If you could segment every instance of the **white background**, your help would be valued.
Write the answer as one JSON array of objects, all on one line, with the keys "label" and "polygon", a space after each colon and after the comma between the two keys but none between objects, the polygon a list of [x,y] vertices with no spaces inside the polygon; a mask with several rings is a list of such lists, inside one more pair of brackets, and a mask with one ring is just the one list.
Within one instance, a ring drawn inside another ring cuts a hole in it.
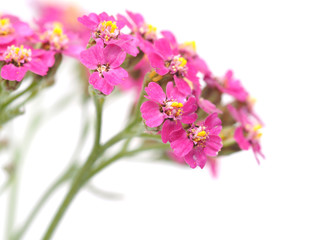
[{"label": "white background", "polygon": [[[83,1],[77,2],[89,12],[105,11],[110,14],[123,13],[127,9],[142,13],[147,21],[160,29],[171,29],[180,42],[195,40],[199,54],[205,58],[216,75],[222,75],[230,67],[253,96],[259,99],[255,107],[267,126],[263,130],[262,145],[266,158],[258,167],[251,152],[244,152],[221,159],[220,174],[217,180],[213,179],[208,171],[199,169],[194,170],[172,164],[153,161],[150,154],[116,163],[93,180],[93,185],[117,195],[116,199],[102,199],[85,190],[78,195],[66,214],[53,239],[61,240],[78,239],[218,239],[320,239],[320,195],[319,118],[320,9],[316,1],[135,1]],[[36,136],[24,161],[19,195],[18,222],[22,222],[40,195],[52,181],[67,165],[77,138],[81,120],[80,108],[76,96],[74,103],[45,123]],[[64,94],[76,89],[74,78],[76,74],[70,65],[65,65],[55,86],[42,94],[40,101],[28,106],[26,115],[16,120],[8,133],[20,140],[31,116],[41,109],[50,112],[50,107]],[[105,139],[121,128],[129,97],[109,102],[104,117],[103,135]],[[43,210],[27,233],[25,239],[40,239],[66,191],[66,187],[56,193]],[[8,11],[25,19],[32,17],[26,1],[6,1],[0,5],[1,11]],[[7,194],[0,196],[0,238],[4,235],[5,215],[7,207]],[[0,164],[4,165],[8,160],[1,154]],[[0,184],[5,181],[5,174],[0,172]],[[89,142],[83,153],[90,147]]]}]

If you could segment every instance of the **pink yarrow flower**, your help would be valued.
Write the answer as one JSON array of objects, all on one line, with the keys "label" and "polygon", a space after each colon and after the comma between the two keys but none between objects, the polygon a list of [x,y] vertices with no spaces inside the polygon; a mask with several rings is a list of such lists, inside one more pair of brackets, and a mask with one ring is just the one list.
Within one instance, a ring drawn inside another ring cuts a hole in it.
[{"label": "pink yarrow flower", "polygon": [[127,34],[121,33],[121,29],[126,25],[121,21],[117,20],[112,16],[110,16],[104,12],[98,15],[94,13],[90,13],[89,16],[85,15],[77,20],[92,31],[91,36],[96,42],[101,41],[106,45],[110,44],[114,44],[118,46],[127,53],[133,56],[137,55],[139,51],[137,48],[137,43],[138,45],[137,39],[133,36]]},{"label": "pink yarrow flower", "polygon": [[22,45],[19,46],[11,45],[0,55],[0,61],[4,61],[4,65],[1,70],[1,78],[12,81],[21,81],[24,77],[28,70],[40,76],[45,76],[47,73],[50,67],[52,67],[54,63],[54,54],[40,49],[33,49],[29,47],[26,47]]},{"label": "pink yarrow flower", "polygon": [[40,31],[35,39],[37,43],[38,42],[42,42],[42,48],[49,51],[53,51],[57,53],[61,53],[72,57],[79,58],[80,52],[84,50],[85,46],[80,41],[77,36],[73,33],[65,30],[63,25],[59,22],[49,22],[44,19],[39,19],[38,23],[40,27]]},{"label": "pink yarrow flower", "polygon": [[10,15],[1,15],[0,13],[0,48],[5,48],[9,45],[19,43],[23,41],[28,37],[32,36],[33,32],[33,31],[29,26],[27,23],[20,21],[17,17]]},{"label": "pink yarrow flower", "polygon": [[196,99],[192,96],[188,98],[182,96],[180,92],[174,87],[172,82],[168,82],[166,89],[166,95],[160,86],[156,83],[152,82],[144,89],[148,95],[144,97],[150,99],[141,105],[141,110],[142,116],[147,126],[152,128],[157,127],[163,124],[161,134],[162,139],[165,144],[168,141],[170,133],[175,130],[181,129],[181,122],[186,124],[190,124],[194,122],[197,118],[197,114],[194,112],[197,110]]},{"label": "pink yarrow flower", "polygon": [[206,62],[200,57],[196,51],[196,45],[195,41],[183,42],[185,43],[179,44],[176,39],[176,38],[172,32],[170,31],[162,31],[161,34],[169,41],[172,48],[179,52],[179,54],[187,60],[196,70],[200,72],[205,76],[210,76],[211,72]]},{"label": "pink yarrow flower", "polygon": [[96,89],[107,95],[113,91],[115,85],[120,84],[123,80],[123,79],[128,77],[128,73],[122,68],[120,66],[123,62],[125,60],[126,54],[119,46],[113,44],[107,45],[105,48],[102,42],[98,42],[96,45],[80,53],[80,61],[88,68],[93,71],[89,78],[89,83]]},{"label": "pink yarrow flower", "polygon": [[118,19],[124,22],[131,30],[133,34],[137,37],[138,41],[138,45],[141,50],[145,53],[150,53],[153,49],[153,44],[154,42],[157,38],[157,28],[149,24],[145,21],[143,16],[139,13],[134,13],[130,11],[126,11],[129,17],[128,19],[124,16],[120,14],[117,15]]},{"label": "pink yarrow flower", "polygon": [[196,75],[197,72],[192,66],[185,58],[181,56],[177,50],[172,48],[169,41],[165,38],[155,41],[155,50],[148,54],[149,59],[152,67],[155,68],[156,72],[160,75],[164,75],[168,73],[173,75],[175,83],[179,90],[181,92],[187,95],[192,93],[191,92],[194,84],[199,85],[199,81]]},{"label": "pink yarrow flower", "polygon": [[240,125],[235,129],[234,138],[242,150],[249,150],[251,147],[253,151],[258,164],[260,164],[259,156],[266,158],[261,151],[260,138],[263,134],[259,131],[263,126],[256,120],[255,116],[251,116],[249,112],[248,112],[244,106],[239,109],[237,109],[231,105],[228,105],[227,107],[232,116],[237,122]]},{"label": "pink yarrow flower", "polygon": [[204,167],[207,161],[207,156],[216,156],[222,147],[222,141],[219,135],[222,128],[221,121],[218,117],[218,113],[213,113],[206,118],[204,122],[200,122],[196,124],[192,124],[192,126],[187,129],[180,128],[180,129],[171,133],[169,140],[171,145],[171,147],[176,155],[181,158],[184,158],[185,162],[192,168],[199,166],[200,168]]},{"label": "pink yarrow flower", "polygon": [[224,77],[220,78],[212,77],[212,76],[205,78],[205,80],[208,84],[209,85],[213,87],[217,87],[221,92],[228,94],[232,96],[236,99],[241,102],[245,102],[247,99],[249,95],[248,93],[242,85],[240,81],[234,78],[233,71],[229,70],[230,71],[227,71]]}]

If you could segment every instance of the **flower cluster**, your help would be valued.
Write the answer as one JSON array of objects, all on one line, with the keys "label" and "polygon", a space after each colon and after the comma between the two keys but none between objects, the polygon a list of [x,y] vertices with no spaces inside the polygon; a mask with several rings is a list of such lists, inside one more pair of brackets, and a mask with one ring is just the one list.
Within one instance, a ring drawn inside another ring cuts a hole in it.
[{"label": "flower cluster", "polygon": [[36,20],[36,28],[31,28],[28,23],[21,21],[18,17],[6,14],[0,16],[0,64],[2,65],[1,72],[1,79],[20,82],[26,75],[28,71],[40,76],[46,76],[50,68],[54,67],[56,54],[64,54],[78,58],[80,53],[84,48],[84,44],[81,44],[75,33],[64,31],[63,22],[59,22],[55,20],[49,21],[45,16]]},{"label": "flower cluster", "polygon": [[[77,18],[78,23],[68,20],[68,14],[65,10],[54,8],[38,6],[43,14],[36,22],[37,28],[33,29],[26,23],[11,15],[0,15],[0,53],[1,75],[2,79],[12,81],[21,81],[28,71],[44,77],[54,65],[57,56],[66,55],[74,57],[80,61],[86,68],[88,73],[88,82],[98,95],[110,95],[117,85],[123,91],[135,89],[137,98],[134,106],[139,109],[148,134],[158,135],[163,143],[170,145],[171,151],[166,155],[179,162],[185,162],[192,168],[198,167],[203,168],[207,161],[211,163],[212,169],[216,169],[217,157],[243,150],[252,149],[258,162],[260,157],[264,157],[261,151],[260,141],[262,122],[254,111],[252,98],[230,69],[222,78],[213,74],[205,60],[197,53],[195,42],[179,43],[173,33],[169,31],[157,32],[157,28],[147,22],[141,14],[127,11],[127,16],[119,14],[115,16],[111,16],[104,12],[99,14],[91,13]],[[232,100],[228,102],[224,101],[223,95],[229,95]]]},{"label": "flower cluster", "polygon": [[[106,13],[85,15],[77,19],[90,31],[90,36],[87,49],[80,54],[80,60],[90,71],[89,83],[98,91],[106,95],[110,94],[117,84],[122,90],[135,89],[146,93],[145,99],[140,108],[141,114],[147,129],[147,133],[160,135],[163,143],[169,142],[172,149],[171,157],[177,161],[186,163],[193,168],[198,166],[203,168],[208,160],[211,164],[215,170],[216,158],[219,152],[224,155],[241,150],[248,150],[251,146],[257,159],[257,155],[263,156],[260,149],[259,139],[261,134],[257,132],[263,124],[255,125],[249,118],[259,119],[253,111],[251,98],[239,80],[235,79],[231,70],[227,71],[224,77],[217,77],[213,75],[207,64],[196,51],[195,42],[187,42],[179,44],[172,32],[168,31],[157,32],[157,28],[147,23],[141,14],[127,11],[128,17],[119,14],[115,17]],[[232,96],[234,101],[226,104],[221,101],[224,94]],[[125,26],[129,28],[131,32],[127,34],[122,31]],[[200,85],[201,79],[205,81],[205,86]]]}]

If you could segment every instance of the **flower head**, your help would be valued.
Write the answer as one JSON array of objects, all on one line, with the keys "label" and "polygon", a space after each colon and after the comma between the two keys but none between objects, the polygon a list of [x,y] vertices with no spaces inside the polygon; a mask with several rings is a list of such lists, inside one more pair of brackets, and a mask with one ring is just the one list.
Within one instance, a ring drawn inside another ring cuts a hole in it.
[{"label": "flower head", "polygon": [[128,73],[122,68],[120,66],[123,62],[126,56],[126,54],[119,46],[111,44],[105,47],[101,41],[94,46],[80,53],[80,58],[81,62],[88,68],[93,71],[89,79],[89,83],[96,89],[107,95],[111,93],[114,88],[114,86],[120,84],[124,78],[128,77]]},{"label": "flower head", "polygon": [[205,121],[194,124],[190,127],[186,129],[181,128],[170,135],[169,140],[172,148],[177,156],[183,158],[193,169],[197,166],[204,167],[207,160],[207,156],[216,156],[222,147],[222,141],[219,135],[222,128],[221,125],[221,121],[218,117],[217,112],[208,116]]},{"label": "flower head", "polygon": [[260,163],[259,158],[259,154],[263,158],[265,157],[261,151],[260,139],[262,135],[261,131],[262,125],[257,120],[254,116],[250,115],[249,111],[244,107],[237,109],[231,105],[227,105],[228,109],[232,116],[237,122],[240,125],[236,129],[234,134],[234,138],[242,150],[249,150],[251,147],[258,163]]},{"label": "flower head", "polygon": [[30,71],[42,76],[46,75],[49,68],[53,66],[54,62],[54,56],[52,53],[37,49],[33,49],[29,47],[25,47],[24,45],[17,46],[12,44],[11,46],[7,47],[6,51],[0,56],[0,61],[3,61],[5,65],[1,68],[1,78],[12,81],[21,81],[24,77],[27,71]]},{"label": "flower head", "polygon": [[66,49],[68,45],[69,41],[69,40],[68,36],[64,32],[62,24],[58,22],[54,22],[49,25],[47,23],[47,27],[46,29],[40,36],[41,41],[43,42],[44,48],[48,50],[61,51]]},{"label": "flower head", "polygon": [[6,47],[11,44],[14,44],[19,43],[23,41],[28,37],[29,37],[33,34],[33,30],[31,29],[27,23],[20,21],[17,17],[10,15],[1,15],[0,13],[0,48]]},{"label": "flower head", "polygon": [[131,55],[136,56],[139,51],[137,48],[138,41],[135,37],[130,35],[121,33],[121,30],[124,26],[124,22],[117,20],[112,16],[110,16],[104,12],[98,15],[94,13],[90,13],[89,15],[84,15],[77,20],[91,30],[91,36],[96,42],[101,41],[106,45],[110,44],[114,44],[118,46],[127,53]]},{"label": "flower head", "polygon": [[155,47],[154,51],[148,54],[149,59],[152,66],[156,71],[160,75],[164,75],[168,73],[172,75],[177,86],[180,91],[185,94],[191,94],[192,89],[194,84],[199,85],[199,81],[196,75],[197,71],[193,67],[187,60],[179,54],[178,50],[172,47],[169,42],[167,38],[163,38],[155,41]]},{"label": "flower head", "polygon": [[141,110],[142,116],[147,126],[152,128],[157,127],[163,124],[161,133],[163,142],[167,142],[171,132],[181,127],[181,122],[186,124],[190,124],[194,122],[197,118],[197,114],[194,112],[197,110],[196,99],[193,97],[186,98],[174,87],[172,82],[168,82],[166,89],[166,95],[162,89],[157,83],[151,82],[145,89],[148,95],[146,96],[149,100],[145,102],[141,105]]},{"label": "flower head", "polygon": [[228,70],[223,78],[217,78],[210,76],[205,79],[208,84],[213,87],[217,87],[221,92],[228,94],[232,96],[236,99],[241,102],[245,102],[247,99],[249,95],[247,91],[245,90],[240,81],[234,78],[233,71],[229,70],[229,72]]}]

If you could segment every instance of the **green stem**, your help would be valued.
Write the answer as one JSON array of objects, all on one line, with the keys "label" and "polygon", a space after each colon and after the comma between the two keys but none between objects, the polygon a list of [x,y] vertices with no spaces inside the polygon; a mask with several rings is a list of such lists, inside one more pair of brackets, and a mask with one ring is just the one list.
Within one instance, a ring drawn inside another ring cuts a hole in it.
[{"label": "green stem", "polygon": [[22,227],[13,235],[12,240],[16,240],[20,239],[29,227],[40,210],[48,199],[52,194],[59,187],[69,179],[72,177],[76,169],[76,165],[73,165],[67,169],[64,174],[61,175],[49,188],[42,196],[34,207],[30,214],[22,225]]},{"label": "green stem", "polygon": [[134,150],[122,152],[124,151],[122,151],[105,161],[103,161],[96,167],[90,172],[88,179],[92,178],[94,176],[112,163],[121,158],[124,157],[134,156],[135,154],[140,153],[145,151],[154,150],[165,150],[170,148],[170,145],[161,143],[162,144],[158,144],[150,146],[143,146],[136,149]]},{"label": "green stem", "polygon": [[102,116],[102,110],[103,100],[97,96],[93,96],[96,110],[96,127],[94,145],[92,150],[87,160],[80,170],[77,173],[69,191],[66,196],[59,208],[53,219],[44,236],[42,240],[47,240],[51,238],[55,230],[67,209],[79,190],[82,185],[83,181],[87,176],[92,166],[96,160],[102,153],[100,143],[101,130]]},{"label": "green stem", "polygon": [[31,90],[38,85],[38,81],[33,81],[26,89],[19,93],[13,96],[3,103],[1,107],[3,109],[15,100],[20,97],[26,93]]},{"label": "green stem", "polygon": [[6,232],[7,239],[10,239],[11,233],[12,235],[15,220],[16,208],[17,199],[18,191],[18,178],[17,180],[19,168],[20,153],[21,153],[19,149],[18,149],[15,154],[14,158],[12,162],[13,166],[13,171],[11,172],[10,181],[11,187],[8,202],[9,206],[8,207]]}]

